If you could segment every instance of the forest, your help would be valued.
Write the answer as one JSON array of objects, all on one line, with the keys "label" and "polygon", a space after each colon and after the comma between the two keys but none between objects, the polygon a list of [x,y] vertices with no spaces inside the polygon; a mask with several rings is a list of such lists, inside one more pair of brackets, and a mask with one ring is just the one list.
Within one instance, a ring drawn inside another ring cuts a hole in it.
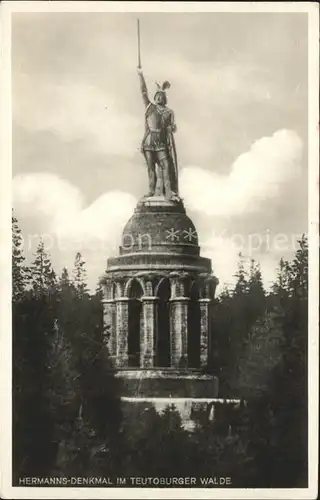
[{"label": "forest", "polygon": [[86,264],[80,253],[75,254],[74,268],[57,275],[42,241],[38,246],[32,263],[27,266],[23,248],[23,242],[19,221],[12,215],[12,336],[13,358],[12,388],[13,422],[13,485],[19,486],[19,479],[25,477],[105,476],[112,477],[147,476],[151,477],[192,476],[229,476],[232,480],[230,487],[279,488],[308,487],[308,405],[307,379],[308,365],[308,240],[302,234],[292,261],[280,260],[275,281],[270,290],[265,290],[259,264],[252,260],[248,270],[239,256],[235,286],[224,289],[216,298],[212,318],[213,339],[209,370],[219,378],[219,398],[238,398],[245,403],[230,427],[232,416],[225,414],[221,421],[199,423],[192,433],[183,428],[179,412],[171,404],[159,415],[151,406],[146,412],[137,408],[126,414],[120,402],[121,386],[110,362],[103,323],[102,292],[99,283],[94,294],[89,290],[86,278]]}]

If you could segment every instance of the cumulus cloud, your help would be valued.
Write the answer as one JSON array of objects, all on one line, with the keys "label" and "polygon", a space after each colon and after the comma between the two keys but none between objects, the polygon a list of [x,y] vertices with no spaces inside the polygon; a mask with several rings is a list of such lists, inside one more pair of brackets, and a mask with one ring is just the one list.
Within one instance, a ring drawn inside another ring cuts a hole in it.
[{"label": "cumulus cloud", "polygon": [[271,137],[264,137],[253,143],[249,151],[239,156],[233,164],[229,175],[219,175],[200,168],[191,166],[182,169],[180,177],[180,185],[181,193],[190,208],[204,213],[208,215],[231,215],[256,212],[263,202],[279,195],[284,184],[298,178],[301,172],[302,141],[296,132],[286,129],[275,132]]},{"label": "cumulus cloud", "polygon": [[14,205],[17,215],[33,217],[39,221],[40,225],[48,233],[54,234],[64,244],[77,242],[84,248],[93,242],[103,241],[114,245],[121,235],[121,229],[132,213],[136,201],[133,195],[119,191],[113,191],[103,194],[90,205],[86,207],[84,198],[78,188],[66,180],[52,174],[41,173],[18,174],[13,180],[13,191]]},{"label": "cumulus cloud", "polygon": [[43,238],[45,249],[50,253],[55,268],[58,273],[65,265],[70,270],[74,261],[75,253],[80,251],[86,262],[89,287],[94,290],[99,278],[105,270],[107,257],[116,255],[118,246],[121,242],[122,228],[131,215],[136,204],[136,200],[133,195],[120,191],[108,191],[86,207],[85,199],[78,188],[66,180],[52,174],[42,173],[29,173],[15,176],[13,180],[13,199],[15,212],[20,221],[24,222],[31,217],[32,221],[27,230],[23,232],[26,254],[30,259],[40,238]]},{"label": "cumulus cloud", "polygon": [[77,188],[67,181],[61,179],[55,175],[47,173],[17,174],[13,180],[13,200],[15,209],[17,214],[23,217],[32,217],[37,216],[40,228],[44,228],[51,232],[66,220],[70,220],[74,215],[79,213],[84,202],[83,196]]}]

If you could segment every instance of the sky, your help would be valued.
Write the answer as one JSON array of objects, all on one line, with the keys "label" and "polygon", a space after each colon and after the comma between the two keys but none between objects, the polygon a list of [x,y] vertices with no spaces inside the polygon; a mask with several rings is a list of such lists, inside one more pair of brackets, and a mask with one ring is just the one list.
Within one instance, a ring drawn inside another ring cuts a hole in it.
[{"label": "sky", "polygon": [[291,258],[296,248],[296,240],[307,231],[308,186],[307,155],[308,42],[307,13],[69,13],[28,13],[12,14],[13,204],[23,232],[27,260],[31,261],[41,234],[58,274],[64,265],[71,269],[76,251],[80,251],[87,262],[88,282],[93,289],[105,269],[107,258],[117,255],[123,227],[131,215],[138,200],[147,190],[148,179],[144,160],[139,150],[144,128],[144,111],[138,84],[136,17],[140,18],[142,63],[150,95],[155,92],[155,81],[169,80],[168,105],[174,110],[177,124],[176,142],[178,155],[180,192],[187,211],[198,231],[202,256],[211,258],[214,272],[220,281],[219,289],[234,282],[240,252],[247,263],[252,257],[260,263],[266,288],[275,278],[280,257]]}]

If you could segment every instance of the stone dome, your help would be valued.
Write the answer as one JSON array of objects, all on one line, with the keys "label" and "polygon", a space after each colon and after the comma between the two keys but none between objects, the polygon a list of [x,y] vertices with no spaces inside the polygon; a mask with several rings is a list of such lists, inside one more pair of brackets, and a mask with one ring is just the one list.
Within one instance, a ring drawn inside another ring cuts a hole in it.
[{"label": "stone dome", "polygon": [[168,201],[161,197],[154,197],[139,202],[134,213],[124,227],[120,249],[120,255],[130,254],[136,252],[169,253],[195,255],[199,255],[198,237],[195,226],[188,216],[182,203],[173,203]]},{"label": "stone dome", "polygon": [[133,215],[126,224],[124,228],[118,257],[108,257],[107,264],[108,276],[119,276],[125,279],[137,273],[151,273],[160,276],[168,275],[173,272],[188,273],[193,276],[204,274],[208,276],[212,274],[211,259],[200,256],[200,251],[197,232],[193,223],[187,215],[182,202],[171,202],[162,197],[144,198],[138,202]]}]

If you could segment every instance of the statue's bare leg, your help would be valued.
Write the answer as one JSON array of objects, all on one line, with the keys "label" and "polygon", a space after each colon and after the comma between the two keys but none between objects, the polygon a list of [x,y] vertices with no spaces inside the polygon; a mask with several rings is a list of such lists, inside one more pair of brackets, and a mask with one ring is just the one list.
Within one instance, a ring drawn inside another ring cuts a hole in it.
[{"label": "statue's bare leg", "polygon": [[163,196],[163,192],[164,190],[163,185],[163,181],[162,168],[157,163],[156,168],[156,179],[157,177],[155,192],[156,196]]},{"label": "statue's bare leg", "polygon": [[148,169],[149,185],[149,191],[148,196],[153,196],[155,192],[156,182],[155,161],[154,156],[152,151],[144,151]]},{"label": "statue's bare leg", "polygon": [[164,184],[164,191],[165,197],[169,200],[171,199],[172,195],[173,194],[171,189],[170,174],[170,168],[169,161],[167,157],[163,158],[162,157],[161,163],[163,180]]}]

